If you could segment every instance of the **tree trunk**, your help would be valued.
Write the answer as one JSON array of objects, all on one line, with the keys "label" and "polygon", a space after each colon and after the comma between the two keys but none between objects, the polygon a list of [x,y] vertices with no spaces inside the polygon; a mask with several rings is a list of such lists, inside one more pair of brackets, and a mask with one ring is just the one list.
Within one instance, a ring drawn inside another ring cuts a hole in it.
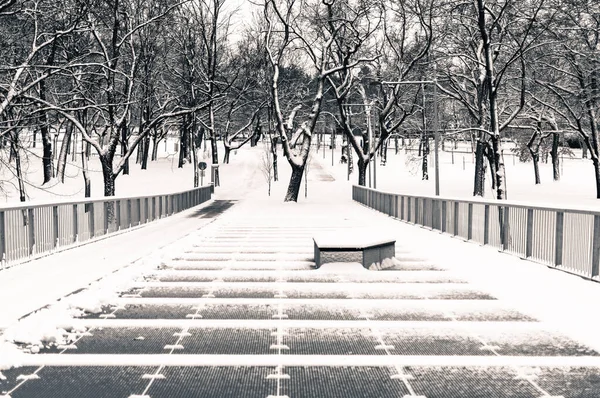
[{"label": "tree trunk", "polygon": [[52,141],[48,126],[46,122],[46,118],[42,116],[42,125],[40,129],[41,131],[43,150],[43,155],[42,159],[43,167],[43,184],[47,183],[51,180],[53,176],[52,147]]},{"label": "tree trunk", "polygon": [[429,145],[429,141],[427,136],[426,136],[422,138],[422,180],[428,180],[429,178],[428,171],[428,167]]},{"label": "tree trunk", "polygon": [[551,155],[553,171],[553,181],[560,181],[560,172],[559,163],[560,161],[558,151],[559,141],[559,137],[558,133],[553,133],[552,147],[551,151]]},{"label": "tree trunk", "polygon": [[212,159],[212,163],[214,164],[218,164],[218,151],[216,135],[213,131],[213,133],[210,139],[211,143]]},{"label": "tree trunk", "polygon": [[[42,162],[43,164],[43,184],[41,185],[48,183],[52,179],[54,170],[53,169],[53,162],[52,143],[51,134],[49,130],[49,122],[47,112],[43,111],[39,119],[41,125],[40,129],[42,138],[43,152]],[[40,97],[42,100],[46,100],[46,91],[45,82],[43,79],[39,84]]]},{"label": "tree trunk", "polygon": [[21,160],[18,145],[16,141],[18,138],[15,134],[11,143],[12,152],[14,157],[16,167],[16,171],[19,189],[19,197],[21,202],[26,202],[26,195],[24,182],[22,173],[21,164]]},{"label": "tree trunk", "polygon": [[530,153],[532,157],[532,161],[534,170],[534,174],[535,182],[536,185],[541,184],[539,170],[539,153],[536,152],[530,149]]},{"label": "tree trunk", "polygon": [[[105,154],[101,154],[99,157],[101,163],[103,176],[104,186],[104,197],[111,197],[115,195],[115,175],[112,168],[113,159]],[[114,222],[116,220],[116,216],[114,202],[107,202],[105,209],[106,213],[106,217],[109,224]]]},{"label": "tree trunk", "polygon": [[592,157],[592,161],[594,169],[595,179],[596,188],[597,194],[596,198],[600,200],[600,162],[597,157]]},{"label": "tree trunk", "polygon": [[475,162],[474,185],[474,189],[473,196],[478,196],[483,197],[485,190],[485,183],[484,150],[485,144],[480,137],[477,141],[475,153]]},{"label": "tree trunk", "polygon": [[73,130],[71,123],[68,123],[62,142],[57,165],[57,176],[61,183],[64,183],[66,164],[68,152],[68,148],[70,147],[71,138]]},{"label": "tree trunk", "polygon": [[492,139],[492,149],[493,151],[495,179],[496,199],[503,200],[507,199],[506,184],[506,180],[504,160],[502,151],[499,147],[499,139],[495,135]]},{"label": "tree trunk", "polygon": [[224,148],[224,154],[223,163],[225,164],[229,164],[231,148],[229,145],[225,145]]},{"label": "tree trunk", "polygon": [[53,176],[53,167],[52,156],[53,158],[52,149],[52,144],[51,135],[49,131],[48,127],[45,123],[41,128],[41,132],[43,149],[43,155],[42,159],[43,165],[43,185],[49,182]]},{"label": "tree trunk", "polygon": [[197,145],[196,141],[193,136],[190,142],[191,148],[192,164],[194,172],[193,179],[193,184],[194,188],[200,187],[199,186],[199,171],[198,164],[197,149]]},{"label": "tree trunk", "polygon": [[[90,197],[91,197],[91,182],[89,177],[88,168],[88,164],[87,157],[82,147],[81,155],[82,163],[82,173],[84,181],[85,198]],[[86,147],[91,145],[88,143],[86,143]]]},{"label": "tree trunk", "polygon": [[[72,126],[71,128],[71,132],[72,130],[70,137],[72,144],[71,155],[71,159],[73,163],[76,159],[77,149],[77,131],[73,131]],[[82,149],[83,147],[83,142],[82,144]]]},{"label": "tree trunk", "polygon": [[[484,156],[486,160],[487,158],[487,165],[489,165],[490,170],[490,174],[492,189],[495,190],[497,185],[496,184],[497,181],[496,168],[497,167],[495,161],[494,153],[489,143],[484,147]],[[485,164],[484,166],[484,174],[485,172]]]},{"label": "tree trunk", "polygon": [[101,163],[103,176],[104,186],[104,196],[115,196],[115,176],[112,167],[112,159],[108,157],[104,154],[99,156],[99,158]]},{"label": "tree trunk", "polygon": [[273,179],[274,181],[278,181],[278,171],[277,156],[278,158],[277,149],[277,138],[275,137],[276,138],[271,138],[271,149],[272,153],[273,175]]},{"label": "tree trunk", "polygon": [[284,201],[287,202],[294,201],[292,202],[297,202],[299,193],[301,188],[301,184],[304,173],[304,165],[300,166],[292,165],[292,171],[288,188]]},{"label": "tree trunk", "polygon": [[184,115],[180,129],[179,151],[179,155],[178,168],[182,168],[185,162],[187,151],[187,144],[188,146],[187,139],[188,136],[187,131],[187,121]]},{"label": "tree trunk", "polygon": [[156,134],[153,138],[153,144],[151,160],[154,161],[158,160],[157,159],[158,148],[160,141],[157,136]]},{"label": "tree trunk", "polygon": [[[123,157],[127,154],[128,146],[128,129],[126,125],[124,125],[120,127],[121,133],[121,156],[124,156]],[[124,164],[123,173],[123,175],[128,175],[129,173],[129,159],[127,159]],[[114,196],[114,186],[113,187],[113,194],[109,196]],[[111,169],[111,174],[112,172],[112,167]],[[114,181],[113,180],[113,185],[114,185]],[[111,164],[112,166],[112,161]]]},{"label": "tree trunk", "polygon": [[359,158],[358,163],[358,185],[363,186],[367,185],[366,184],[366,171],[368,166],[368,162],[366,162],[361,158]]},{"label": "tree trunk", "polygon": [[148,162],[149,155],[150,141],[150,137],[151,136],[147,135],[146,136],[142,141],[142,150],[141,169],[146,171]]}]

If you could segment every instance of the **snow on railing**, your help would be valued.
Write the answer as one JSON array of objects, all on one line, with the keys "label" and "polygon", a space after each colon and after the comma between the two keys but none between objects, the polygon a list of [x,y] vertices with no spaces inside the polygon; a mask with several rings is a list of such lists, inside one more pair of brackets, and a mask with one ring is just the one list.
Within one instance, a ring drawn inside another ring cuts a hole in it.
[{"label": "snow on railing", "polygon": [[0,269],[8,267],[15,262],[32,258],[55,251],[59,249],[163,218],[211,200],[212,186],[210,185],[182,192],[138,197],[107,197],[91,200],[30,204],[13,204],[0,207]]},{"label": "snow on railing", "polygon": [[591,279],[600,280],[600,212],[589,209],[577,209],[544,207],[526,204],[490,200],[466,200],[452,198],[417,196],[383,192],[360,186],[353,186],[353,200],[378,211],[407,222],[419,225],[484,245],[490,245],[502,251]]}]

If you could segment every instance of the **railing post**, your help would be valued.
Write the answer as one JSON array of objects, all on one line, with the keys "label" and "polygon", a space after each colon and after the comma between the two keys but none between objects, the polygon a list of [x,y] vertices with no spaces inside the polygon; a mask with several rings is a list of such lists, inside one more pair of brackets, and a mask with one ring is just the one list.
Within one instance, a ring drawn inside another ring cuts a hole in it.
[{"label": "railing post", "polygon": [[121,228],[121,220],[122,222],[121,213],[121,202],[120,200],[116,200],[115,203],[116,223],[116,230],[120,230]]},{"label": "railing post", "polygon": [[59,247],[59,223],[58,210],[58,206],[52,206],[52,210],[53,222],[52,221],[53,229],[53,238],[54,246],[55,248]]},{"label": "railing post", "polygon": [[131,228],[132,224],[132,215],[131,200],[129,199],[127,199],[126,204],[126,223],[128,226],[128,228]]},{"label": "railing post", "polygon": [[509,207],[505,206],[501,206],[498,210],[502,209],[502,214],[501,221],[502,219],[501,228],[502,246],[502,250],[505,251],[509,248],[509,239],[510,241],[509,232]]},{"label": "railing post", "polygon": [[[145,197],[147,198],[144,198],[144,207],[145,223],[148,223],[149,221],[149,198]],[[141,220],[140,221],[141,223]]]},{"label": "railing post", "polygon": [[459,202],[454,202],[454,217],[453,234],[454,236],[458,236],[459,218]]},{"label": "railing post", "polygon": [[599,276],[600,272],[600,263],[599,265],[600,259],[600,215],[596,214],[594,216],[594,221],[593,238],[592,247],[593,253],[592,251],[591,277],[593,278]]},{"label": "railing post", "polygon": [[159,214],[158,218],[162,218],[163,212],[163,196],[160,196],[159,199]]},{"label": "railing post", "polygon": [[555,266],[562,265],[563,249],[563,243],[564,221],[564,212],[556,212],[556,222],[555,245]]},{"label": "railing post", "polygon": [[447,202],[448,201],[444,200],[441,203],[441,226],[440,231],[444,234],[447,230]]},{"label": "railing post", "polygon": [[526,232],[526,248],[525,257],[528,258],[532,256],[533,224],[534,211],[532,207],[527,209]]},{"label": "railing post", "polygon": [[151,216],[153,221],[156,220],[156,197],[152,197],[151,204],[152,202],[152,207]]},{"label": "railing post", "polygon": [[78,241],[78,233],[79,235],[78,226],[78,204],[74,204],[72,209],[73,215],[73,233],[72,242],[74,243]]},{"label": "railing post", "polygon": [[28,210],[28,229],[29,235],[28,233],[29,239],[29,254],[32,255],[35,253],[35,231],[34,220],[35,222],[34,215],[34,209],[30,208]]},{"label": "railing post", "polygon": [[141,199],[139,198],[137,198],[137,213],[138,225],[140,225],[142,220],[141,213]]},{"label": "railing post", "polygon": [[88,215],[89,217],[88,224],[90,231],[90,239],[95,237],[95,228],[94,203],[90,203]]},{"label": "railing post", "polygon": [[484,207],[484,240],[483,244],[485,245],[489,244],[489,235],[490,215],[490,208],[488,204],[487,203]]},{"label": "railing post", "polygon": [[394,195],[394,207],[393,214],[394,218],[398,218],[398,195]]},{"label": "railing post", "polygon": [[413,198],[414,200],[414,210],[415,216],[413,222],[414,224],[418,224],[418,223],[420,219],[420,214],[421,208],[419,198]]},{"label": "railing post", "polygon": [[473,205],[474,204],[470,203],[468,205],[468,210],[467,229],[467,240],[472,240],[472,232],[473,212]]},{"label": "railing post", "polygon": [[[109,202],[105,201],[104,204],[104,212],[103,216],[104,224],[104,234],[108,233],[109,229],[109,216],[110,212],[108,211],[110,206]],[[119,209],[119,205],[118,207],[117,205],[117,201],[113,202],[113,204],[118,209]]]},{"label": "railing post", "polygon": [[404,221],[405,219],[405,213],[404,206],[405,198],[406,197],[402,196],[400,198],[400,219]]},{"label": "railing post", "polygon": [[4,211],[0,211],[0,264],[3,264],[6,260],[6,248],[5,219],[5,215]]}]

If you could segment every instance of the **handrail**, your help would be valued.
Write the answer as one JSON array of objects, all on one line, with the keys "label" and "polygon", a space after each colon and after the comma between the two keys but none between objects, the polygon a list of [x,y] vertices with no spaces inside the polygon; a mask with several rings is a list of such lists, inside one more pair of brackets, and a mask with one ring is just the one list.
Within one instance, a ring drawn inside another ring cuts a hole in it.
[{"label": "handrail", "polygon": [[0,207],[0,269],[8,267],[16,262],[29,259],[89,240],[160,219],[190,208],[210,200],[213,189],[212,184],[190,190],[144,196],[118,196],[79,200],[12,204]]},{"label": "handrail", "polygon": [[[558,207],[531,202],[523,201],[516,201],[492,199],[486,199],[474,197],[469,199],[465,199],[461,197],[443,196],[405,194],[399,194],[405,197],[436,199],[449,200],[464,203],[475,203],[499,205],[509,205],[513,207],[526,208],[534,208],[547,210],[562,211],[567,210],[571,212],[600,214],[600,200],[598,208],[587,206],[569,206],[569,205]],[[353,185],[363,189],[392,195],[396,195],[397,193],[387,191],[383,191],[367,187]]]},{"label": "handrail", "polygon": [[558,208],[496,200],[490,200],[408,195],[386,192],[355,185],[353,189],[353,200],[371,208],[407,222],[419,225],[484,245],[494,246],[502,251],[591,279],[600,281],[600,211],[596,209],[574,208]]}]

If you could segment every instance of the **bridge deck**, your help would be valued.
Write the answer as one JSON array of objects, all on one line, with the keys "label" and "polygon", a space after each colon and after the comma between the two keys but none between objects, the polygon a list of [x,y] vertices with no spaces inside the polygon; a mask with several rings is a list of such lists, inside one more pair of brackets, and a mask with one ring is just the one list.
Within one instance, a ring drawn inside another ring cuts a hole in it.
[{"label": "bridge deck", "polygon": [[[16,398],[51,397],[71,398],[92,397],[154,398],[225,397],[418,397],[437,398],[596,397],[600,396],[600,352],[562,333],[550,324],[537,319],[443,263],[431,261],[403,241],[399,228],[396,250],[398,263],[393,269],[370,272],[357,263],[330,265],[326,262],[360,261],[360,253],[323,253],[323,267],[313,270],[312,237],[315,232],[343,230],[373,223],[387,227],[401,224],[378,215],[348,219],[346,211],[332,214],[327,218],[306,216],[306,208],[299,210],[283,205],[275,209],[241,203],[232,207],[215,221],[186,238],[161,266],[151,265],[104,312],[81,320],[89,333],[79,336],[70,346],[49,348],[26,358],[22,367],[2,371],[5,379],[0,379],[0,395]],[[354,205],[355,214],[372,214]]]}]

